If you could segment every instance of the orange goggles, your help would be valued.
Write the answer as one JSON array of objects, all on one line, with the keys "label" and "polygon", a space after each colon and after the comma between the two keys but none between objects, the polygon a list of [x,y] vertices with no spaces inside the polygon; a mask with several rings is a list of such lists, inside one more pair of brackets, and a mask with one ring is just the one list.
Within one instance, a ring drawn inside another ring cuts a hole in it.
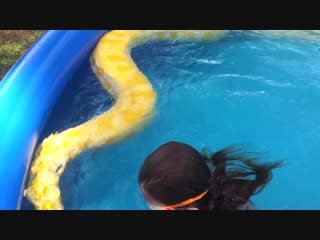
[{"label": "orange goggles", "polygon": [[209,190],[208,189],[204,191],[204,192],[197,196],[193,198],[191,198],[179,203],[167,206],[164,207],[164,210],[175,210],[176,208],[183,207],[195,202],[205,196],[206,194]]}]

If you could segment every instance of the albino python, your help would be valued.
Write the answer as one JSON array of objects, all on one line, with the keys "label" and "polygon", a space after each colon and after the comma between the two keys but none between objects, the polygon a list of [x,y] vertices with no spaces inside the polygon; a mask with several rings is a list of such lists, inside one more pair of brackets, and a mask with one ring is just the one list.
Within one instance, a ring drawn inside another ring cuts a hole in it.
[{"label": "albino python", "polygon": [[66,167],[68,161],[74,159],[82,152],[92,149],[97,148],[120,141],[130,136],[146,126],[154,114],[154,112],[157,95],[152,86],[146,77],[137,67],[133,61],[130,54],[132,48],[152,40],[178,39],[185,40],[214,40],[222,37],[228,32],[220,30],[115,30],[107,33],[100,39],[90,58],[92,69],[103,86],[115,100],[112,108],[82,124],[59,133],[52,134],[42,142],[36,151],[31,168],[29,182],[25,190],[25,194],[38,210],[63,210],[63,205],[61,199],[59,185],[59,179]]}]

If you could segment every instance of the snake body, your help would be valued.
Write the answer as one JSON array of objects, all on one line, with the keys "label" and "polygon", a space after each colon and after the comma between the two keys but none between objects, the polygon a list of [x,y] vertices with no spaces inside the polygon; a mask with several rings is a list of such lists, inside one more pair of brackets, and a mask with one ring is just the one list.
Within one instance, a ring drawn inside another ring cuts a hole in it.
[{"label": "snake body", "polygon": [[96,46],[90,58],[92,69],[103,86],[112,96],[114,100],[114,105],[107,111],[97,116],[82,124],[59,133],[52,134],[43,141],[36,150],[33,162],[31,167],[28,185],[25,194],[38,210],[63,210],[59,186],[59,179],[66,167],[68,161],[74,159],[82,152],[118,142],[134,134],[146,126],[150,121],[154,115],[157,95],[148,79],[138,68],[133,61],[130,54],[132,48],[153,40],[177,39],[186,40],[213,40],[223,37],[227,31],[219,30],[204,30],[202,31],[192,30],[114,30],[105,34],[100,40]]}]

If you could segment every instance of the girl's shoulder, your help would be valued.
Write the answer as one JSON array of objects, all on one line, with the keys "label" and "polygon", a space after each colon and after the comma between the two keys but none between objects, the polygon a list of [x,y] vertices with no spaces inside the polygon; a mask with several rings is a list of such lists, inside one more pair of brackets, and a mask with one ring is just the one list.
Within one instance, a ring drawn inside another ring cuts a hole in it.
[{"label": "girl's shoulder", "polygon": [[244,204],[239,206],[237,209],[238,210],[256,210],[256,209],[252,201],[249,200],[248,202]]}]

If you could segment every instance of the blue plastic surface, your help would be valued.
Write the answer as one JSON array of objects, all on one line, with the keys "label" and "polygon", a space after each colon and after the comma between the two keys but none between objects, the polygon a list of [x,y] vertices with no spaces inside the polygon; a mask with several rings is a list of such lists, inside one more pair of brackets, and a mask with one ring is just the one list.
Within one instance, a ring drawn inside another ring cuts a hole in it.
[{"label": "blue plastic surface", "polygon": [[0,210],[13,210],[20,209],[23,189],[32,156],[40,134],[50,112],[56,101],[79,66],[90,54],[98,41],[108,30],[52,30],[46,32],[20,59],[11,69],[0,83]]}]

